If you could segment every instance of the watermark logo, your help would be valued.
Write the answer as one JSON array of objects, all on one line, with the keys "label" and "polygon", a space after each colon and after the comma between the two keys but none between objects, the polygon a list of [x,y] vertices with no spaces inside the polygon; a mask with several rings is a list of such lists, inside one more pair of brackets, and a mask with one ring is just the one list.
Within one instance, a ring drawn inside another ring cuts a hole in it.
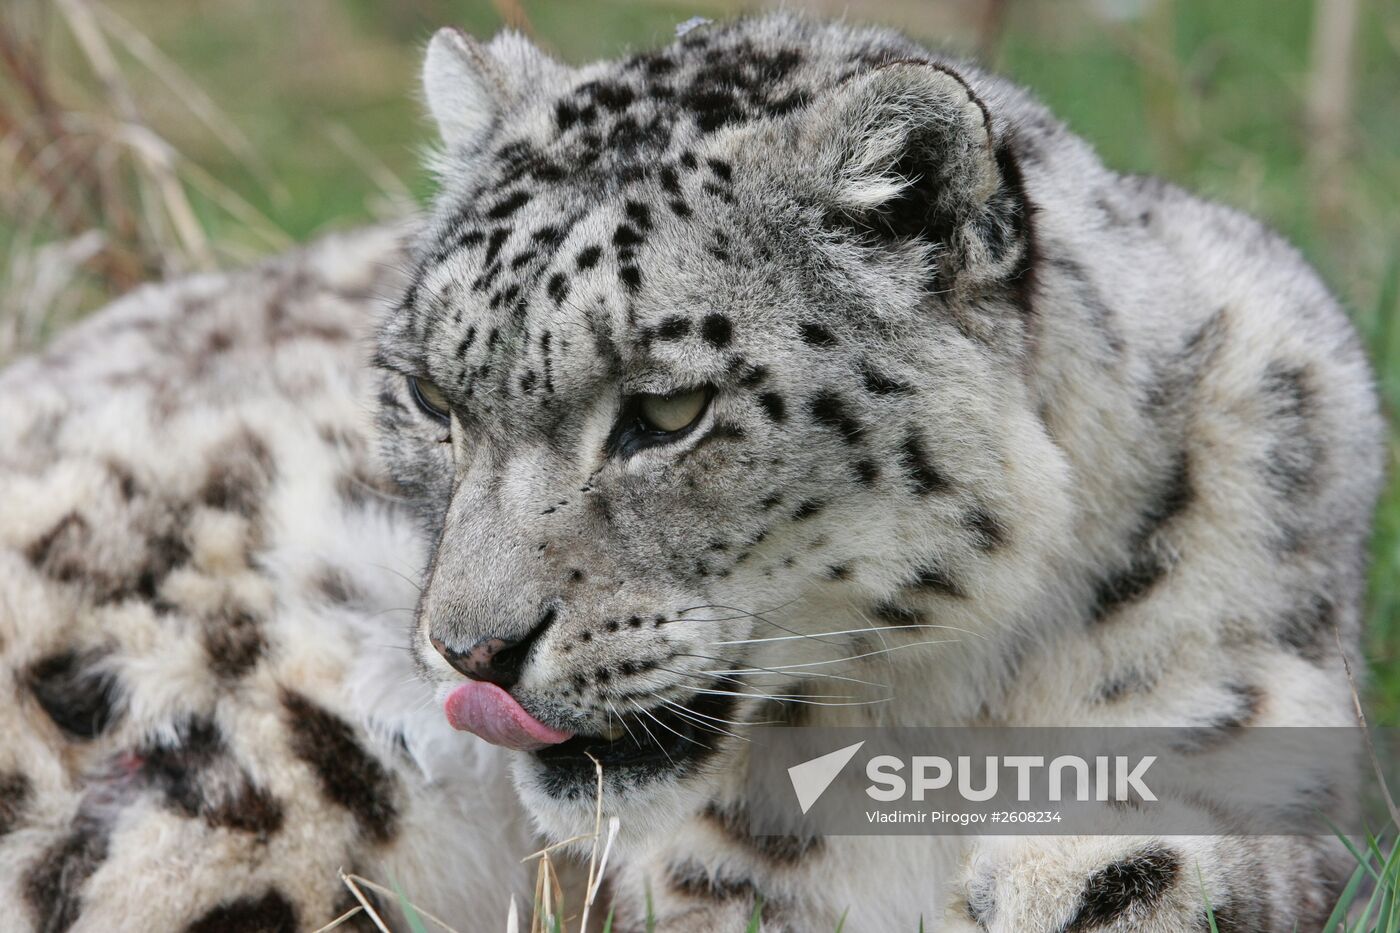
[{"label": "watermark logo", "polygon": [[[1354,728],[1257,728],[1226,731],[1204,728],[1033,728],[953,727],[826,728],[756,727],[751,733],[746,791],[752,834],[763,836],[898,834],[1277,835],[1332,835],[1334,828],[1361,833],[1372,823],[1371,793],[1361,775],[1362,733]],[[1383,770],[1400,769],[1399,743],[1381,742]]]},{"label": "watermark logo", "polygon": [[[939,756],[914,756],[908,762],[892,754],[872,757],[865,768],[868,779],[873,782],[865,791],[872,800],[890,802],[907,798],[921,803],[929,793],[951,788],[965,801],[982,802],[996,799],[1003,793],[1002,772],[1014,772],[1015,802],[1028,803],[1034,800],[1089,802],[1157,801],[1156,796],[1144,781],[1147,770],[1157,761],[1157,755],[1143,755],[1135,761],[1127,756],[1097,756],[1091,761],[1077,755],[1060,755],[1048,762],[1044,756],[1032,755],[986,756],[981,763],[979,785],[978,765],[971,756],[959,756],[953,760]],[[907,764],[910,777],[903,775]]]},{"label": "watermark logo", "polygon": [[865,743],[861,741],[848,746],[788,768],[788,773],[802,813],[806,815]]}]

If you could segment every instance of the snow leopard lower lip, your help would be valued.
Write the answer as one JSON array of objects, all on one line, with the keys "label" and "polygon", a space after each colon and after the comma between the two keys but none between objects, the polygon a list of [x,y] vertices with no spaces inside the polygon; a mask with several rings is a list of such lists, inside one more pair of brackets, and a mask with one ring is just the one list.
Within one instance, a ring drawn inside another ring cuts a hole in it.
[{"label": "snow leopard lower lip", "polygon": [[629,717],[621,735],[615,739],[599,736],[577,735],[561,743],[534,750],[530,754],[550,775],[550,789],[563,796],[574,796],[578,789],[593,786],[596,781],[596,761],[607,775],[626,777],[633,780],[687,773],[715,753],[736,727],[729,724],[735,700],[730,696],[698,695],[680,709],[668,706],[649,710],[647,714]]}]

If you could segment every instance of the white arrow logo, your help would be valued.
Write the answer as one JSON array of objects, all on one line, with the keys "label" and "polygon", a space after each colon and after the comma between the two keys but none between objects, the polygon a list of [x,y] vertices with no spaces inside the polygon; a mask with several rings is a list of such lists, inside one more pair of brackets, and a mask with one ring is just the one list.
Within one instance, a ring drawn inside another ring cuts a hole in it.
[{"label": "white arrow logo", "polygon": [[830,786],[839,774],[863,745],[863,741],[793,766],[787,769],[802,812],[804,816]]}]

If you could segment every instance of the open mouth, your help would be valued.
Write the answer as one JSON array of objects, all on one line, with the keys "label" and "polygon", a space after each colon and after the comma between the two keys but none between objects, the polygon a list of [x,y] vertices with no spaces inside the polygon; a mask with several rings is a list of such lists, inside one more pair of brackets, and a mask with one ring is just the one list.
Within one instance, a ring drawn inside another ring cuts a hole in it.
[{"label": "open mouth", "polygon": [[619,722],[620,732],[614,737],[581,735],[530,752],[545,769],[547,790],[553,795],[571,798],[592,790],[596,783],[596,761],[610,777],[624,776],[633,783],[688,774],[698,769],[737,728],[731,723],[736,698],[727,695],[697,694],[686,705],[665,706],[626,716]]}]

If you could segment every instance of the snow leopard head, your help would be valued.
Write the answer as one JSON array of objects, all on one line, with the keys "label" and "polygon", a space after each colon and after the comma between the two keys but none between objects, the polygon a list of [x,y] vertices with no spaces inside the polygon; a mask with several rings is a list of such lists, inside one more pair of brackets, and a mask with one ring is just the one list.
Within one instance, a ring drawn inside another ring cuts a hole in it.
[{"label": "snow leopard head", "polygon": [[427,103],[444,139],[435,163],[442,190],[418,240],[413,284],[382,326],[376,361],[386,372],[379,404],[384,446],[395,477],[419,506],[432,547],[412,632],[420,670],[446,694],[469,677],[494,683],[549,740],[517,757],[517,785],[547,827],[564,834],[592,821],[596,761],[605,771],[605,806],[645,829],[704,801],[707,786],[740,756],[745,724],[860,688],[863,677],[828,677],[850,658],[878,652],[882,639],[927,640],[929,626],[976,617],[1003,586],[1022,529],[1034,526],[1046,447],[1007,441],[1018,433],[1043,437],[1015,366],[1032,327],[1027,299],[1033,256],[1033,215],[1020,172],[969,73],[894,35],[774,16],[692,29],[666,48],[620,60],[567,68],[512,32],[484,45],[450,29],[431,40],[424,71]]}]

